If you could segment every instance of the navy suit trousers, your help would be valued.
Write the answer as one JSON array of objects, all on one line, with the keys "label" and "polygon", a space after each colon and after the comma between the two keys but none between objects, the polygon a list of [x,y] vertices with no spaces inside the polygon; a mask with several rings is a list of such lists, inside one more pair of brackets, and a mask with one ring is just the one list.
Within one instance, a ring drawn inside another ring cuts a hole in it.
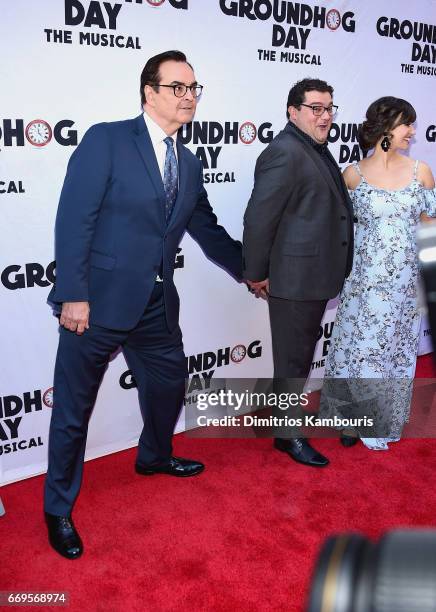
[{"label": "navy suit trousers", "polygon": [[49,462],[45,488],[45,511],[55,515],[66,516],[70,515],[81,485],[88,424],[101,381],[111,356],[120,347],[137,383],[139,399],[144,425],[139,439],[137,462],[143,465],[166,463],[172,453],[172,435],[183,401],[187,372],[181,332],[179,325],[171,332],[167,329],[162,283],[156,283],[147,307],[138,323],[133,329],[126,331],[112,330],[93,325],[82,335],[78,335],[61,327],[54,377],[54,404],[49,433]]}]

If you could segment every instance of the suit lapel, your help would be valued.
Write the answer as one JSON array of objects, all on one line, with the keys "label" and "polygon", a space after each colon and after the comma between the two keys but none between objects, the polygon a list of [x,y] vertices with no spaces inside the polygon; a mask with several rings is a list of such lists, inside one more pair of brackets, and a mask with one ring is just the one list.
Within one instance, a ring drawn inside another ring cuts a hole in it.
[{"label": "suit lapel", "polygon": [[145,165],[148,174],[161,204],[159,208],[159,213],[164,223],[165,223],[165,193],[162,179],[153,147],[142,114],[135,119],[135,132],[134,139],[140,155]]},{"label": "suit lapel", "polygon": [[[341,171],[339,169],[339,174],[342,186],[343,196],[344,201],[345,199],[345,203],[348,208],[351,215],[353,216],[353,207],[349,194],[348,189],[346,185]],[[329,149],[327,149],[327,154],[336,165],[336,161],[333,156]]]},{"label": "suit lapel", "polygon": [[[291,136],[297,139],[303,145],[306,152],[312,160],[327,183],[337,198],[346,206],[349,206],[345,196],[339,190],[329,170],[318,152],[314,148],[289,125],[285,128]],[[331,157],[331,154],[328,150],[328,153]]]}]

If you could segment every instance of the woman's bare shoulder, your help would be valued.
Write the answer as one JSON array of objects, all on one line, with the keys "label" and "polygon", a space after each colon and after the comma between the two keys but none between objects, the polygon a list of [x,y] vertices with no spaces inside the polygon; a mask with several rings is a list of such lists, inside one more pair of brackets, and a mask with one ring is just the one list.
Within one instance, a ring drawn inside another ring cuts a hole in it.
[{"label": "woman's bare shoulder", "polygon": [[432,189],[435,187],[435,182],[432,171],[430,167],[427,163],[423,161],[419,161],[417,168],[417,179],[425,188]]},{"label": "woman's bare shoulder", "polygon": [[355,165],[350,165],[344,170],[343,174],[344,180],[348,188],[348,189],[352,190],[356,188],[361,181],[361,177]]}]

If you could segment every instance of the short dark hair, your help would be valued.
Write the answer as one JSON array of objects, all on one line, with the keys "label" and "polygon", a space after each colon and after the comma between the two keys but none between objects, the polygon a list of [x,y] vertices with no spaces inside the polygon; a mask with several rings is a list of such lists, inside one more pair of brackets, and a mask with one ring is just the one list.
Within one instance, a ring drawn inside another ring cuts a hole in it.
[{"label": "short dark hair", "polygon": [[288,97],[286,111],[287,118],[289,119],[289,114],[288,110],[289,106],[299,108],[304,101],[306,92],[312,91],[327,92],[333,97],[333,87],[329,85],[325,81],[318,79],[306,78],[295,83],[289,92]]},{"label": "short dark hair", "polygon": [[374,147],[383,135],[388,135],[393,128],[403,123],[408,124],[415,122],[416,118],[416,111],[410,103],[403,99],[390,96],[386,96],[378,99],[369,106],[366,112],[366,119],[359,129],[358,136],[359,144],[363,151],[368,151]]},{"label": "short dark hair", "polygon": [[160,81],[160,75],[159,70],[162,63],[172,60],[173,61],[187,63],[192,69],[192,65],[187,60],[186,56],[183,52],[176,50],[170,50],[161,53],[150,58],[146,63],[142,71],[140,81],[140,87],[141,105],[144,105],[146,101],[144,90],[145,85],[151,85],[156,91],[158,90],[157,86]]}]

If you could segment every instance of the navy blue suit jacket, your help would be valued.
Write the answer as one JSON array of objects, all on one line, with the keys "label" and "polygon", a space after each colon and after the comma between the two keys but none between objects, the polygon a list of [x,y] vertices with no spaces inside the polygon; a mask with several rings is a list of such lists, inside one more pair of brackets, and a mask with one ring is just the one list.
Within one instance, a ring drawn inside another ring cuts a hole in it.
[{"label": "navy blue suit jacket", "polygon": [[201,163],[189,150],[178,142],[179,189],[177,199],[168,224],[165,219],[165,191],[153,148],[142,114],[135,119],[94,125],[86,133],[70,159],[57,213],[55,235],[56,281],[48,300],[56,304],[68,301],[88,301],[90,305],[90,323],[112,329],[129,330],[137,324],[149,300],[162,261],[163,268],[165,308],[168,327],[172,329],[178,324],[179,300],[173,277],[176,252],[185,230],[197,241],[207,256],[223,267],[239,280],[242,276],[241,243],[232,239],[217,222],[203,186]]}]

